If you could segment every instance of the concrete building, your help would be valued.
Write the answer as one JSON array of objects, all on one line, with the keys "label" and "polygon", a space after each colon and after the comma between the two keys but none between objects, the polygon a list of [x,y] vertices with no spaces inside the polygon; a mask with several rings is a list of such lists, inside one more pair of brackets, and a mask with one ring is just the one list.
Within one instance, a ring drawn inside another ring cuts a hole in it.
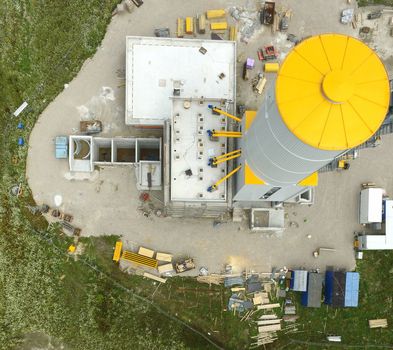
[{"label": "concrete building", "polygon": [[236,107],[236,46],[235,42],[191,39],[127,37],[126,64],[126,124],[141,128],[163,128],[163,152],[162,156],[164,203],[172,214],[185,215],[190,208],[193,216],[214,214],[238,206],[245,208],[266,207],[270,202],[277,203],[288,201],[312,203],[312,187],[318,184],[318,170],[369,139],[380,127],[388,111],[390,95],[388,76],[383,64],[374,51],[358,40],[344,35],[324,34],[304,40],[291,51],[282,64],[277,76],[268,76],[275,81],[258,111],[247,111],[241,119],[234,115]]}]

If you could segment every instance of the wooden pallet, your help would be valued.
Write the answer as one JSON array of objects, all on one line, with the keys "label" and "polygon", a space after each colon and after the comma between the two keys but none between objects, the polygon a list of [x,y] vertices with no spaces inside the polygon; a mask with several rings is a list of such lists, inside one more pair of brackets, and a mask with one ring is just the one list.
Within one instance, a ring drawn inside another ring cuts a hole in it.
[{"label": "wooden pallet", "polygon": [[376,319],[374,320],[369,320],[369,327],[372,328],[387,328],[388,326],[387,319]]}]

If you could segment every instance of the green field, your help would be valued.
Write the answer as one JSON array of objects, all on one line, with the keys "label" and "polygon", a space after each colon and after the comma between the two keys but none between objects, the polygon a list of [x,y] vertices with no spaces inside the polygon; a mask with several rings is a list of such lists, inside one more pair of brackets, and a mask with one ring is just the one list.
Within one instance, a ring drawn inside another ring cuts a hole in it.
[{"label": "green field", "polygon": [[358,0],[358,1],[359,6],[363,6],[380,5],[393,6],[393,0]]},{"label": "green field", "polygon": [[[175,278],[160,286],[151,281],[121,273],[111,260],[112,250],[116,237],[85,239],[86,253],[76,262],[65,253],[71,240],[60,233],[56,227],[48,227],[43,217],[31,215],[25,206],[33,203],[25,176],[27,146],[18,146],[18,138],[23,137],[26,143],[36,120],[42,111],[77,73],[85,60],[93,55],[101,41],[111,17],[111,13],[118,0],[54,0],[45,2],[37,0],[1,0],[0,5],[0,87],[1,91],[0,106],[1,140],[0,165],[1,185],[0,228],[0,349],[20,349],[27,334],[37,332],[49,335],[68,349],[206,349],[215,348],[203,338],[199,332],[226,349],[246,349],[256,329],[225,310],[231,292],[221,286],[202,285],[189,278]],[[360,308],[352,310],[334,310],[324,307],[318,310],[300,308],[299,333],[283,334],[273,348],[300,349],[326,348],[325,334],[340,334],[345,344],[365,346],[372,350],[376,344],[393,344],[393,333],[388,330],[369,330],[367,324],[369,318],[387,318],[392,325],[393,253],[366,253],[366,259],[360,263],[361,287]],[[19,118],[12,117],[12,113],[25,99],[30,105]],[[10,187],[20,183],[24,188],[23,194],[17,198],[9,194]],[[17,130],[19,120],[25,124],[25,130]],[[293,341],[319,343],[323,345],[299,343]]]}]

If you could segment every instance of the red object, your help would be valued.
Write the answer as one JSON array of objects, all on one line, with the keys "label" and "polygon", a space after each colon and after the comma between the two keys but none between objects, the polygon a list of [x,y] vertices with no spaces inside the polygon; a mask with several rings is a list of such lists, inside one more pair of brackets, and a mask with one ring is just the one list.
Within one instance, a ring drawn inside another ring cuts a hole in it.
[{"label": "red object", "polygon": [[149,194],[145,192],[143,192],[142,194],[141,192],[140,199],[141,201],[145,202],[149,200]]},{"label": "red object", "polygon": [[274,47],[275,46],[266,46],[265,49],[266,55],[267,57],[265,58],[277,58],[277,53]]},{"label": "red object", "polygon": [[264,60],[264,56],[263,55],[262,50],[258,50],[257,52],[259,60],[261,61]]}]

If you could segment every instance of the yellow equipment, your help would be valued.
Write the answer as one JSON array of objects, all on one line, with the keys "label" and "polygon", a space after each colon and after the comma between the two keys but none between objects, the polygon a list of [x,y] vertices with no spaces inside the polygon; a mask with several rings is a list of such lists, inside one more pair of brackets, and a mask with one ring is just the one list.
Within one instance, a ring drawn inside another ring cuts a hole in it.
[{"label": "yellow equipment", "polygon": [[278,72],[279,70],[279,63],[265,63],[265,64],[264,68],[265,72],[269,73],[270,72]]},{"label": "yellow equipment", "polygon": [[68,252],[70,253],[74,253],[76,249],[76,246],[73,244],[71,244],[68,248]]},{"label": "yellow equipment", "polygon": [[123,253],[121,257],[121,259],[128,261],[132,263],[146,267],[152,268],[156,269],[158,266],[158,260],[138,254],[133,252],[127,251],[123,251]]},{"label": "yellow equipment", "polygon": [[207,19],[212,19],[224,17],[226,15],[226,11],[223,9],[219,9],[217,10],[210,10],[206,12]]},{"label": "yellow equipment", "polygon": [[213,185],[208,187],[207,191],[209,192],[213,192],[213,191],[217,190],[218,186],[223,182],[225,181],[232,176],[241,169],[242,165],[240,163],[240,165],[225,176],[219,180]]},{"label": "yellow equipment", "polygon": [[182,18],[178,18],[177,21],[177,36],[178,38],[182,38],[184,35],[184,19]]},{"label": "yellow equipment", "polygon": [[193,34],[193,17],[186,17],[186,28],[185,30],[186,34]]},{"label": "yellow equipment", "polygon": [[221,130],[223,131],[217,131],[213,129],[214,130],[208,130],[208,133],[209,137],[229,137],[238,138],[242,137],[242,133],[241,132],[233,131],[227,131]]},{"label": "yellow equipment", "polygon": [[117,241],[115,245],[115,247],[113,257],[113,261],[118,262],[119,262],[122,250],[122,241]]},{"label": "yellow equipment", "polygon": [[241,156],[241,149],[238,149],[231,152],[215,157],[211,158],[209,161],[209,165],[214,167],[224,162],[237,158]]},{"label": "yellow equipment", "polygon": [[214,22],[216,23],[211,23],[211,30],[225,30],[229,27],[228,26],[227,22]]},{"label": "yellow equipment", "polygon": [[238,122],[241,122],[242,120],[242,119],[226,112],[218,108],[213,106],[214,105],[208,105],[209,108],[212,109],[213,113],[214,113],[218,114],[223,115],[232,119]]}]

